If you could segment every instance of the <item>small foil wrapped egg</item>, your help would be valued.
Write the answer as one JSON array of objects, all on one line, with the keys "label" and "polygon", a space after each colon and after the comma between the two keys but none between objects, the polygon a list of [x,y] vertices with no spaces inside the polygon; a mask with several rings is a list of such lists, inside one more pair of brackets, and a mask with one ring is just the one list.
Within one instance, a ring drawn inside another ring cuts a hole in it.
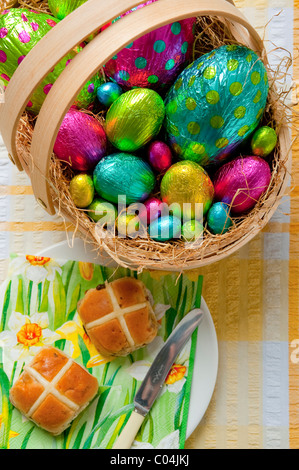
[{"label": "small foil wrapped egg", "polygon": [[96,167],[93,174],[95,188],[98,194],[103,198],[111,202],[115,203],[119,202],[119,198],[125,199],[125,204],[130,204],[134,202],[143,201],[147,199],[153,190],[155,185],[155,177],[149,165],[138,157],[130,154],[122,153],[117,153],[103,158]]},{"label": "small foil wrapped egg", "polygon": [[263,126],[256,131],[253,136],[251,142],[251,146],[253,154],[257,156],[265,157],[269,155],[273,151],[276,146],[278,139],[277,135],[274,129],[268,126]]},{"label": "small foil wrapped egg", "polygon": [[181,237],[181,231],[182,227],[181,220],[175,216],[162,216],[152,222],[149,227],[149,234],[150,238],[156,241],[161,242],[165,242],[172,239]]},{"label": "small foil wrapped egg", "polygon": [[115,206],[107,201],[103,199],[96,197],[93,201],[88,207],[88,212],[87,212],[90,218],[96,222],[98,222],[104,218],[108,222],[106,223],[111,223],[116,220],[118,214]]},{"label": "small foil wrapped egg", "polygon": [[[194,40],[194,34],[195,18],[188,18],[162,27],[148,33],[129,44],[105,64],[104,71],[107,77],[115,81],[127,90],[134,87],[151,88],[159,91],[172,84],[185,65],[190,60],[192,53],[192,47]],[[132,9],[120,17],[125,16],[136,10],[156,1],[157,0],[151,0]]]},{"label": "small foil wrapped egg", "polygon": [[224,234],[230,229],[233,224],[232,220],[230,216],[230,207],[225,204],[221,202],[216,202],[218,203],[213,204],[209,211],[207,215],[207,220],[208,226],[212,233],[217,234]]},{"label": "small foil wrapped egg", "polygon": [[158,172],[161,173],[167,170],[172,164],[172,153],[170,148],[167,144],[162,141],[155,141],[150,144],[148,151],[148,159],[151,166],[154,169]]},{"label": "small foil wrapped egg", "polygon": [[81,171],[88,171],[93,170],[102,157],[106,154],[107,144],[107,138],[103,127],[97,119],[90,115],[73,108],[71,108],[64,118],[56,139],[54,147],[54,152],[59,159],[68,163],[74,170]]},{"label": "small foil wrapped egg", "polygon": [[183,214],[190,219],[199,218],[201,210],[202,210],[203,215],[207,213],[212,203],[214,194],[214,189],[213,184],[208,174],[201,166],[194,162],[188,161],[181,161],[171,166],[165,174],[161,182],[161,193],[162,201],[169,205],[178,204]]},{"label": "small foil wrapped egg", "polygon": [[149,224],[154,220],[161,216],[161,212],[163,204],[163,202],[159,199],[155,197],[152,197],[148,199],[143,203],[145,209],[141,212],[140,216],[142,219],[147,221],[147,224]]},{"label": "small foil wrapped egg", "polygon": [[119,215],[116,221],[116,225],[118,233],[118,237],[124,238],[128,237],[133,239],[140,235],[140,231],[143,229],[142,224],[140,221],[139,217],[134,214],[130,214],[125,212],[120,214]]},{"label": "small foil wrapped egg", "polygon": [[127,152],[132,152],[144,146],[158,134],[161,128],[164,119],[165,113],[164,103],[159,94],[152,90],[139,88],[129,91],[121,95],[112,105],[107,112],[106,121],[106,132],[109,140],[117,149]]},{"label": "small foil wrapped egg", "polygon": [[72,199],[77,208],[87,208],[92,203],[95,193],[93,181],[91,177],[87,174],[79,174],[72,178],[70,184],[70,188],[69,188]]},{"label": "small foil wrapped egg", "polygon": [[97,96],[100,103],[107,107],[109,107],[120,97],[123,92],[122,88],[117,84],[112,82],[108,82],[103,84],[98,88],[97,92]]},{"label": "small foil wrapped egg", "polygon": [[184,70],[170,89],[165,99],[166,113],[165,124],[168,142],[177,156],[182,159],[195,161],[204,167],[221,163],[228,158],[231,154],[258,126],[263,115],[269,90],[267,71],[262,61],[255,52],[244,46],[232,45],[224,45],[200,57]]},{"label": "small foil wrapped egg", "polygon": [[202,235],[204,231],[204,228],[202,224],[196,220],[191,220],[186,222],[185,222],[182,227],[182,236],[184,240],[188,242],[192,242],[199,239]]},{"label": "small foil wrapped egg", "polygon": [[240,157],[225,164],[217,170],[213,179],[215,194],[214,198],[216,202],[223,202],[231,207],[231,213],[235,215],[240,215],[245,214],[253,208],[259,200],[262,195],[267,191],[271,180],[271,172],[269,164],[261,158],[256,156]]}]

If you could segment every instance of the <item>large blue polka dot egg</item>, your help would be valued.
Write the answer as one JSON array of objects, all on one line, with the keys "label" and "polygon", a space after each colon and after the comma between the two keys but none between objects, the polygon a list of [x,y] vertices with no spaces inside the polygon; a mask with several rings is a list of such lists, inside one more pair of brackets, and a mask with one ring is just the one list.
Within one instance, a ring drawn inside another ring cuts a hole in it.
[{"label": "large blue polka dot egg", "polygon": [[244,46],[232,45],[224,45],[201,57],[187,67],[180,75],[169,91],[165,100],[166,110],[166,117],[165,124],[168,140],[173,150],[181,159],[192,160],[203,166],[207,166],[221,162],[227,158],[256,128],[260,122],[264,112],[269,90],[267,71],[262,61],[255,52]]}]

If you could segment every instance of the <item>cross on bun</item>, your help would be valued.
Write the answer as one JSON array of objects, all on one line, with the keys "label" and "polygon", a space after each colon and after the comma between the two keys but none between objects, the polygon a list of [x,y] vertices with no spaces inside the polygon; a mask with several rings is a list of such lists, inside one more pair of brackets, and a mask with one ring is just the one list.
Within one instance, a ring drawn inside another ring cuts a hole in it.
[{"label": "cross on bun", "polygon": [[24,367],[24,370],[13,386],[10,391],[10,401],[21,413],[40,427],[54,435],[60,435],[91,401],[98,392],[98,383],[96,378],[94,377],[83,367],[70,358],[61,351],[53,347],[44,347],[40,351],[34,358],[30,364]]},{"label": "cross on bun", "polygon": [[131,277],[125,277],[90,290],[86,293],[84,298],[78,304],[78,312],[82,321],[87,334],[99,353],[104,356],[125,356],[149,343],[156,337],[158,329],[158,324],[150,302],[148,296],[145,286],[141,281]]}]

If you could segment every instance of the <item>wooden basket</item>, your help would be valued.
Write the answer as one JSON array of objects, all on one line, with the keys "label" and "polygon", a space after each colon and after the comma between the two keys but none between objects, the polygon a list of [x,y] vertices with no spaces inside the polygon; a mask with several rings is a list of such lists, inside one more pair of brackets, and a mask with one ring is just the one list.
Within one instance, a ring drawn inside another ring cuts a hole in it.
[{"label": "wooden basket", "polygon": [[[61,215],[75,224],[84,237],[109,254],[118,264],[135,269],[181,270],[197,268],[217,261],[231,254],[248,242],[264,227],[278,207],[287,185],[290,168],[290,133],[285,119],[279,123],[279,137],[276,151],[275,180],[271,184],[271,188],[258,204],[258,209],[251,214],[245,227],[246,220],[222,236],[210,236],[195,250],[183,250],[177,242],[162,244],[137,240],[112,238],[106,239],[99,237],[93,228],[86,229],[86,224],[54,199],[51,186],[50,167],[54,144],[62,121],[84,84],[109,60],[127,45],[147,33],[172,22],[191,17],[216,17],[224,21],[235,41],[252,49],[260,56],[267,67],[268,63],[263,42],[256,31],[230,0],[161,0],[127,15],[96,36],[71,62],[56,81],[47,97],[35,122],[29,154],[20,143],[20,121],[32,93],[58,62],[78,44],[115,18],[144,2],[144,0],[109,0],[109,9],[103,0],[89,0],[53,28],[33,49],[22,62],[14,74],[5,92],[5,103],[0,106],[0,129],[11,159],[20,171],[25,170],[30,177],[36,199],[47,212],[52,215],[59,209]],[[268,107],[280,107],[279,98],[273,85],[269,94]]]}]

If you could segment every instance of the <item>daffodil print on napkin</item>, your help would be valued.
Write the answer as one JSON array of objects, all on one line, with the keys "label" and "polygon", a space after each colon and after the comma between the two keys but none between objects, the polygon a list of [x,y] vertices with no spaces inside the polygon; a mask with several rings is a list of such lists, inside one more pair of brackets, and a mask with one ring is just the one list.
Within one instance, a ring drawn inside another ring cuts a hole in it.
[{"label": "daffodil print on napkin", "polygon": [[[29,255],[24,256],[12,255],[7,278],[0,288],[0,385],[1,397],[0,420],[0,448],[43,449],[111,448],[132,413],[134,396],[151,364],[175,326],[192,308],[200,306],[202,279],[199,275],[191,277],[174,273],[164,273],[158,276],[155,272],[144,272],[140,274],[121,268],[107,268],[96,264]],[[9,402],[9,390],[28,362],[44,345],[52,345],[59,348],[88,369],[99,381],[99,394],[84,412],[79,415],[62,435],[55,438],[24,418]],[[103,358],[96,350],[86,333],[77,312],[77,305],[88,289],[94,288],[98,285],[125,276],[137,276],[147,287],[160,328],[157,336],[151,344],[124,358]],[[143,448],[177,449],[184,448],[196,341],[196,332],[177,358],[168,375],[159,397],[137,435],[133,448]]]}]

